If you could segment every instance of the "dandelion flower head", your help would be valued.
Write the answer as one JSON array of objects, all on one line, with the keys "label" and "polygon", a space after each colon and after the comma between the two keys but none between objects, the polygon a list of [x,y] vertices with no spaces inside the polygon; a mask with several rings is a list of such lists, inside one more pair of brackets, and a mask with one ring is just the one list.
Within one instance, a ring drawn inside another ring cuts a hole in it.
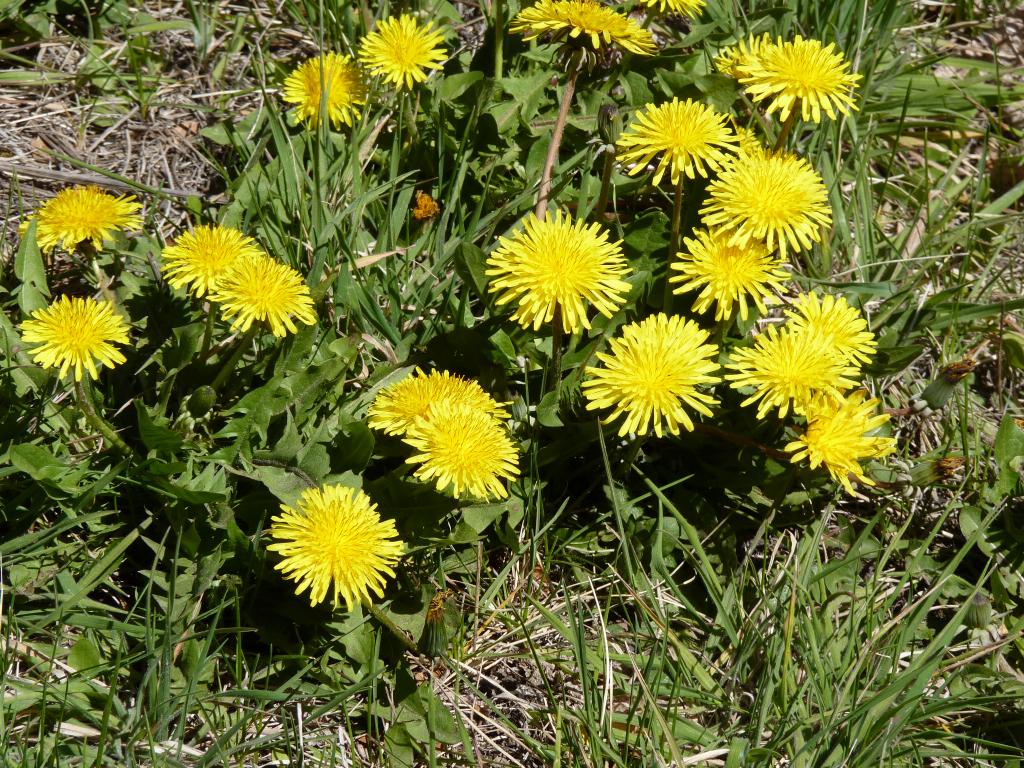
[{"label": "dandelion flower head", "polygon": [[739,307],[739,317],[745,321],[748,315],[748,298],[762,314],[766,312],[764,300],[781,290],[789,275],[784,269],[785,261],[777,255],[770,254],[767,248],[758,241],[751,241],[742,247],[729,244],[727,236],[698,229],[692,238],[683,238],[687,252],[678,254],[680,260],[672,264],[672,268],[682,274],[671,277],[669,281],[683,283],[673,291],[678,294],[701,289],[693,305],[694,312],[703,312],[715,303],[715,321],[731,318],[734,305]]},{"label": "dandelion flower head", "polygon": [[379,598],[383,596],[385,576],[395,576],[393,568],[404,551],[393,520],[381,521],[376,506],[362,490],[337,485],[303,490],[296,507],[281,505],[282,514],[271,519],[270,536],[276,541],[266,547],[284,558],[274,567],[287,578],[298,582],[295,595],[308,590],[312,606],[322,603],[330,591],[333,595],[333,603],[336,608],[343,597],[349,612],[359,603],[369,602],[371,590]]},{"label": "dandelion flower head", "polygon": [[704,225],[710,229],[730,232],[730,244],[744,246],[752,239],[764,242],[770,250],[778,249],[785,259],[788,250],[798,251],[811,249],[813,243],[821,241],[821,228],[831,224],[831,212],[827,199],[827,191],[821,178],[806,160],[790,153],[766,153],[762,156],[742,155],[708,185],[708,200],[700,211]]},{"label": "dandelion flower head", "polygon": [[412,88],[415,84],[427,80],[427,69],[441,69],[447,54],[443,46],[444,38],[441,32],[433,29],[431,24],[420,24],[412,14],[403,14],[397,18],[392,17],[378,22],[374,31],[365,36],[361,45],[359,58],[369,70],[397,88]]},{"label": "dandelion flower head", "polygon": [[757,55],[738,64],[739,78],[754,102],[771,99],[766,111],[769,115],[778,110],[780,119],[787,119],[795,105],[799,101],[802,120],[820,123],[822,110],[832,119],[836,119],[836,113],[848,114],[851,109],[857,110],[852,94],[862,75],[849,72],[849,64],[840,52],[836,52],[834,42],[824,47],[820,41],[804,39],[797,34],[795,40],[788,42],[781,41],[761,47]]},{"label": "dandelion flower head", "polygon": [[818,337],[844,360],[856,365],[869,363],[876,350],[875,335],[867,330],[867,322],[858,309],[849,305],[844,297],[825,294],[820,297],[812,292],[798,296],[790,310],[786,310],[790,326]]},{"label": "dandelion flower head", "polygon": [[851,476],[863,484],[874,485],[873,481],[865,475],[860,461],[881,458],[895,451],[895,440],[890,437],[878,436],[872,433],[889,421],[889,414],[876,413],[880,402],[876,399],[865,400],[866,393],[861,389],[844,398],[818,396],[813,399],[806,410],[808,424],[804,435],[786,446],[785,450],[793,453],[791,460],[795,462],[807,459],[812,469],[824,465],[833,478],[852,494]]},{"label": "dandelion flower head", "polygon": [[706,4],[706,0],[641,0],[642,3],[649,8],[664,12],[682,14],[691,17],[698,17]]},{"label": "dandelion flower head", "polygon": [[[49,252],[59,245],[70,251],[83,241],[88,241],[98,250],[116,231],[136,229],[141,226],[142,220],[140,215],[141,205],[134,196],[115,196],[104,192],[94,186],[78,186],[62,190],[41,205],[32,217],[36,220],[36,242],[42,251]],[[22,233],[27,229],[29,221],[25,221],[19,229]]]},{"label": "dandelion flower head", "polygon": [[634,53],[650,56],[657,50],[652,34],[628,17],[594,0],[541,0],[533,5],[520,11],[510,25],[510,32],[523,34],[527,41],[549,32],[555,40],[581,38],[584,43],[589,42],[594,49],[600,49],[604,45],[616,44]]},{"label": "dandelion flower head", "polygon": [[780,329],[772,324],[756,338],[754,346],[735,350],[725,367],[736,372],[724,376],[734,390],[753,386],[755,390],[741,405],[746,406],[759,400],[757,415],[761,419],[773,408],[777,408],[781,417],[785,417],[790,409],[799,414],[803,413],[816,393],[838,397],[842,392],[856,385],[857,368],[846,363],[818,337],[787,327]]},{"label": "dandelion flower head", "polygon": [[241,259],[219,280],[218,287],[210,296],[211,301],[218,303],[225,318],[232,320],[232,327],[247,332],[254,321],[266,321],[275,336],[281,337],[298,331],[293,318],[307,325],[315,325],[316,317],[309,289],[302,277],[296,270],[262,254]]},{"label": "dandelion flower head", "polygon": [[312,128],[318,127],[321,111],[321,104],[332,125],[337,128],[342,124],[351,126],[360,113],[358,107],[366,102],[366,88],[360,67],[347,55],[330,52],[307,60],[297,67],[285,80],[283,97],[286,102],[296,105],[295,110],[296,117]]},{"label": "dandelion flower head", "polygon": [[659,313],[642,321],[625,326],[618,337],[611,340],[608,353],[596,353],[603,367],[589,367],[582,387],[588,400],[588,411],[613,407],[609,422],[625,416],[618,435],[633,434],[644,435],[651,431],[661,438],[665,429],[673,435],[678,434],[680,424],[690,432],[694,427],[687,408],[709,417],[717,399],[697,388],[719,382],[719,377],[713,374],[718,368],[718,346],[706,343],[710,335],[691,320]]},{"label": "dandelion flower head", "polygon": [[661,155],[653,180],[656,186],[666,171],[670,170],[671,183],[677,184],[684,175],[692,179],[698,174],[706,179],[709,170],[718,170],[724,163],[728,153],[735,152],[737,140],[724,115],[697,101],[675,99],[659,106],[648,104],[634,117],[635,122],[619,137],[620,161],[636,163],[629,173],[635,175],[645,168],[656,156]]},{"label": "dandelion flower head", "polygon": [[738,142],[738,148],[737,153],[734,157],[728,158],[733,162],[740,162],[745,158],[751,157],[756,158],[763,158],[770,154],[770,151],[751,129],[734,125],[733,129],[736,134]]},{"label": "dandelion flower head", "polygon": [[450,492],[457,498],[505,498],[508,494],[503,481],[512,479],[519,474],[518,451],[503,425],[488,413],[467,403],[441,401],[431,405],[426,416],[419,419],[410,427],[404,440],[417,451],[407,461],[420,465],[414,472],[415,476],[427,482],[434,482],[439,491]]},{"label": "dandelion flower head", "polygon": [[556,307],[560,308],[562,328],[569,334],[590,326],[586,304],[591,302],[604,316],[611,316],[624,302],[630,287],[623,279],[629,270],[618,242],[608,243],[608,234],[597,225],[571,219],[559,211],[553,217],[548,212],[542,220],[531,214],[527,217],[523,229],[510,237],[499,237],[499,247],[488,257],[486,274],[491,278],[489,291],[499,294],[496,304],[518,303],[512,318],[524,327],[537,329],[554,319]]},{"label": "dandelion flower head", "polygon": [[262,253],[254,240],[235,229],[218,225],[212,226],[203,225],[181,235],[174,244],[163,249],[161,271],[173,288],[189,287],[198,298],[216,289],[218,282],[235,264],[239,259],[253,257]]},{"label": "dandelion flower head", "polygon": [[741,67],[753,65],[757,61],[761,51],[767,46],[771,44],[771,38],[766,32],[759,36],[751,36],[734,44],[720,50],[714,61],[715,69],[721,73],[736,78],[741,77]]},{"label": "dandelion flower head", "polygon": [[381,430],[390,435],[405,435],[419,418],[428,418],[431,404],[441,402],[468,405],[496,419],[507,419],[509,415],[504,405],[497,402],[475,381],[458,376],[445,371],[432,371],[428,374],[417,368],[414,374],[386,387],[378,393],[368,411],[369,427]]},{"label": "dandelion flower head", "polygon": [[126,361],[124,355],[114,347],[115,343],[124,344],[128,343],[128,325],[109,302],[85,298],[72,298],[63,296],[46,308],[36,309],[21,326],[23,340],[28,344],[41,344],[30,352],[32,358],[44,368],[60,367],[59,376],[63,377],[73,368],[75,381],[80,381],[85,370],[94,379],[99,378],[96,363],[111,368]]}]

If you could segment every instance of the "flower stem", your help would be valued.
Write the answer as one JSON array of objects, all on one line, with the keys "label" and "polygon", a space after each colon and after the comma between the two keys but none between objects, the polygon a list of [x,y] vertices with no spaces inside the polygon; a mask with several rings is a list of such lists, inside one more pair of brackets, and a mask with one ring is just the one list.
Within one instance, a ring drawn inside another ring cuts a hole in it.
[{"label": "flower stem", "polygon": [[215,390],[219,390],[227,380],[242,356],[246,348],[255,336],[259,326],[254,322],[250,327],[243,335],[235,350],[219,372],[210,386]]},{"label": "flower stem", "polygon": [[204,360],[210,349],[214,327],[214,313],[212,303],[208,301],[206,303],[206,311],[207,315],[204,333],[201,346],[200,358]]},{"label": "flower stem", "polygon": [[132,450],[117,434],[113,428],[97,411],[92,396],[92,390],[90,385],[80,380],[76,380],[74,386],[75,393],[78,404],[90,425],[103,436],[105,440],[121,454],[127,456],[132,455]]},{"label": "flower stem", "polygon": [[627,470],[632,467],[638,456],[644,444],[648,441],[649,435],[634,436],[628,450],[624,458],[624,464]]},{"label": "flower stem", "polygon": [[603,166],[600,191],[594,211],[594,219],[599,221],[603,218],[608,202],[610,195],[611,179],[614,168],[615,156],[614,150],[605,153],[604,166]]},{"label": "flower stem", "polygon": [[494,76],[496,80],[502,78],[503,64],[504,13],[504,4],[505,0],[493,0],[494,22],[494,29],[495,33],[494,42],[495,47],[494,60]]},{"label": "flower stem", "polygon": [[788,461],[792,458],[790,453],[763,444],[743,435],[733,433],[703,422],[694,422],[695,431],[714,436],[726,441],[742,447],[749,447],[758,450],[765,455],[771,458],[782,461]]},{"label": "flower stem", "polygon": [[665,284],[662,310],[667,314],[671,312],[672,298],[673,297],[671,284],[669,279],[671,261],[678,251],[681,220],[683,192],[683,176],[681,175],[675,186],[669,248],[665,271]]},{"label": "flower stem", "polygon": [[795,100],[789,115],[784,122],[782,126],[773,150],[777,152],[783,149],[787,138],[795,122],[797,113],[797,108],[799,105],[799,100]]},{"label": "flower stem", "polygon": [[409,652],[418,655],[422,654],[416,643],[400,628],[380,609],[368,601],[362,603],[370,614],[396,637]]},{"label": "flower stem", "polygon": [[559,148],[575,90],[576,82],[580,72],[579,68],[574,68],[569,75],[565,88],[559,112],[543,169],[539,187],[538,200],[535,210],[536,218],[541,219],[546,211],[551,184],[551,179],[554,166],[557,160]]},{"label": "flower stem", "polygon": [[556,304],[555,310],[552,320],[552,336],[551,375],[551,384],[548,391],[557,391],[560,385],[563,338],[564,333],[563,329],[562,314],[562,309],[560,304]]}]

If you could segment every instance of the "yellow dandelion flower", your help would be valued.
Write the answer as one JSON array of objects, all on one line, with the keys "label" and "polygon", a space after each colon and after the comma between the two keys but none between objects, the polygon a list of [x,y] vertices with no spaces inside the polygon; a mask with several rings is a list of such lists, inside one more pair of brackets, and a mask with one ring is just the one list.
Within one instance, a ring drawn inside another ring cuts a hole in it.
[{"label": "yellow dandelion flower", "polygon": [[496,303],[501,306],[514,300],[519,304],[512,318],[524,327],[537,329],[554,318],[556,307],[560,307],[562,327],[569,334],[590,326],[585,305],[589,301],[603,315],[610,316],[623,304],[630,287],[623,279],[629,270],[618,242],[608,243],[608,234],[597,225],[571,219],[558,211],[553,218],[548,214],[539,221],[533,213],[526,218],[523,230],[508,238],[499,237],[499,247],[489,256],[487,275],[492,278],[488,291],[499,294]]},{"label": "yellow dandelion flower", "polygon": [[404,440],[417,451],[408,461],[420,465],[414,472],[415,476],[427,482],[433,481],[439,491],[449,491],[456,497],[504,498],[509,495],[502,480],[519,476],[518,452],[504,427],[492,415],[468,403],[441,401],[431,405],[426,416],[419,419],[410,427]]},{"label": "yellow dandelion flower", "polygon": [[827,191],[821,178],[806,160],[790,153],[767,153],[762,156],[743,155],[708,185],[708,200],[700,212],[704,225],[710,229],[729,231],[731,245],[744,246],[752,239],[764,242],[770,251],[778,248],[785,259],[788,248],[797,251],[811,249],[812,243],[821,241],[821,228],[831,224],[831,212],[827,199]]},{"label": "yellow dandelion flower", "polygon": [[427,375],[417,367],[415,374],[388,386],[378,393],[368,411],[368,424],[372,428],[381,430],[390,435],[403,435],[421,418],[426,418],[431,404],[443,401],[454,404],[466,404],[497,419],[507,419],[509,415],[503,404],[497,402],[481,388],[478,382],[443,371],[432,371]]},{"label": "yellow dandelion flower", "polygon": [[781,331],[775,326],[769,326],[766,331],[758,336],[753,347],[735,350],[725,367],[737,372],[724,376],[735,390],[752,385],[756,390],[741,404],[745,406],[759,400],[757,415],[761,419],[773,408],[778,408],[780,417],[785,417],[791,407],[795,413],[802,414],[814,395],[818,393],[838,397],[843,391],[856,385],[857,368],[846,363],[826,344],[818,337],[785,327]]},{"label": "yellow dandelion flower", "polygon": [[308,589],[311,605],[322,603],[330,590],[333,594],[333,603],[336,608],[343,597],[350,612],[359,603],[369,602],[371,590],[379,598],[384,595],[385,576],[395,576],[393,568],[404,551],[393,520],[381,521],[376,506],[362,490],[336,485],[305,489],[295,507],[281,505],[282,514],[271,518],[270,536],[276,541],[266,547],[284,558],[274,567],[287,578],[298,582],[295,595]]},{"label": "yellow dandelion flower", "polygon": [[[70,251],[83,241],[89,241],[97,250],[119,230],[129,230],[139,228],[143,220],[138,214],[142,206],[134,196],[116,196],[105,193],[95,186],[79,186],[62,190],[42,205],[31,218],[36,220],[36,243],[42,251],[49,252],[59,245]],[[18,230],[23,234],[29,225],[27,220]]]},{"label": "yellow dandelion flower", "polygon": [[614,44],[637,54],[650,55],[656,52],[657,48],[652,35],[630,18],[593,0],[540,0],[536,4],[520,11],[510,25],[510,32],[523,33],[524,39],[530,40],[549,32],[555,41],[567,38],[589,44],[595,49]]},{"label": "yellow dandelion flower", "polygon": [[335,128],[343,124],[351,126],[360,113],[358,107],[366,102],[366,88],[360,68],[349,56],[331,52],[306,60],[285,79],[283,97],[284,101],[296,105],[295,112],[297,119],[304,122],[311,128],[316,128],[319,123],[322,102],[325,113]]},{"label": "yellow dandelion flower", "polygon": [[755,57],[738,64],[739,78],[754,102],[772,99],[766,110],[768,114],[778,111],[780,119],[787,120],[796,102],[800,104],[801,116],[804,121],[820,122],[823,109],[831,120],[836,118],[836,111],[845,114],[857,109],[852,92],[862,76],[851,72],[841,52],[834,52],[834,42],[823,47],[821,41],[804,39],[798,34],[793,42],[784,42],[779,40],[774,44],[763,46]]},{"label": "yellow dandelion flower", "polygon": [[818,336],[845,361],[855,365],[869,364],[877,348],[874,334],[867,330],[867,322],[858,309],[849,305],[844,297],[825,294],[820,298],[813,292],[798,296],[791,308],[784,313],[790,318],[789,325],[804,332]]},{"label": "yellow dandelion flower", "polygon": [[751,36],[744,40],[739,41],[734,45],[728,46],[720,50],[714,61],[715,69],[721,73],[736,78],[741,77],[741,67],[749,65],[756,62],[761,50],[771,44],[771,38],[766,32],[759,36]]},{"label": "yellow dandelion flower", "polygon": [[738,142],[738,150],[735,156],[729,159],[734,162],[740,162],[745,158],[753,157],[759,159],[766,157],[770,153],[768,149],[751,129],[734,125],[733,129],[736,134]]},{"label": "yellow dandelion flower", "polygon": [[661,158],[652,181],[657,185],[666,171],[671,169],[670,180],[676,185],[684,175],[693,180],[697,174],[706,178],[709,170],[716,171],[724,164],[728,153],[735,152],[737,140],[724,115],[701,103],[688,99],[684,101],[674,100],[658,106],[649,104],[636,114],[634,121],[617,141],[620,161],[636,163],[629,173],[634,175],[644,169],[658,154]]},{"label": "yellow dandelion flower", "polygon": [[686,407],[710,417],[710,406],[719,403],[714,397],[699,390],[699,386],[718,383],[721,379],[711,373],[718,369],[718,346],[705,343],[710,335],[693,321],[660,313],[642,321],[624,326],[619,336],[611,340],[608,353],[596,353],[604,367],[589,367],[586,372],[588,378],[582,385],[590,411],[613,407],[609,422],[626,415],[619,429],[619,436],[629,433],[644,435],[652,430],[660,438],[665,428],[673,435],[678,434],[680,424],[690,432],[694,426]]},{"label": "yellow dandelion flower", "polygon": [[763,299],[781,290],[789,275],[783,268],[787,262],[776,255],[772,255],[760,242],[752,241],[742,247],[729,244],[727,237],[704,230],[694,232],[694,238],[684,238],[684,244],[689,253],[679,253],[680,260],[671,266],[682,274],[670,277],[670,282],[684,283],[673,291],[677,294],[702,288],[692,307],[695,312],[704,312],[714,303],[716,307],[715,321],[731,318],[734,303],[739,306],[739,318],[746,320],[748,313],[748,296],[762,314],[767,311]]},{"label": "yellow dandelion flower", "polygon": [[426,81],[428,69],[441,69],[447,54],[443,44],[444,40],[442,32],[433,29],[431,24],[421,25],[411,14],[403,14],[397,18],[389,18],[378,22],[374,31],[366,35],[362,41],[359,58],[372,73],[380,76],[400,90],[404,88],[412,88],[416,83]]},{"label": "yellow dandelion flower", "polygon": [[163,249],[161,270],[172,287],[179,288],[188,286],[198,298],[216,289],[218,282],[239,259],[257,256],[263,253],[254,240],[235,229],[217,225],[196,227],[194,231],[182,234],[174,244]]},{"label": "yellow dandelion flower", "polygon": [[860,461],[870,459],[881,458],[895,451],[895,439],[871,434],[889,421],[889,414],[876,412],[880,402],[876,399],[865,400],[866,394],[862,389],[845,398],[816,396],[807,407],[807,427],[804,435],[786,445],[785,450],[793,453],[791,460],[795,463],[806,458],[813,469],[824,465],[832,477],[850,493],[854,492],[850,477],[867,485],[874,485],[873,481],[865,475]]},{"label": "yellow dandelion flower", "polygon": [[641,0],[641,2],[649,8],[664,12],[683,14],[692,17],[698,17],[706,4],[706,0]]},{"label": "yellow dandelion flower", "polygon": [[75,380],[80,381],[85,370],[94,379],[98,378],[97,362],[110,368],[126,361],[124,355],[114,347],[114,343],[124,344],[128,343],[128,325],[109,302],[62,296],[50,306],[32,312],[29,319],[22,323],[22,336],[25,343],[43,345],[29,351],[34,360],[45,368],[60,366],[59,376],[63,378],[73,367]]},{"label": "yellow dandelion flower", "polygon": [[232,320],[232,327],[247,332],[254,321],[267,321],[274,335],[280,337],[297,332],[293,317],[308,326],[316,323],[313,301],[308,287],[299,272],[263,254],[239,260],[219,281],[217,289],[210,295],[210,300],[219,304],[226,319]]}]

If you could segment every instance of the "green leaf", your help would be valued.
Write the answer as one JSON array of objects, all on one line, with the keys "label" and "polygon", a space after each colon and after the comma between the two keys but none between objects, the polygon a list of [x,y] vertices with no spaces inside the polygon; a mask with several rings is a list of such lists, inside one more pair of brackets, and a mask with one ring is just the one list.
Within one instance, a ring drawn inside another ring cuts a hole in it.
[{"label": "green leaf", "polygon": [[719,74],[710,74],[696,77],[695,84],[711,106],[720,111],[727,112],[736,99],[739,92],[739,84],[734,78]]},{"label": "green leaf", "polygon": [[455,253],[454,264],[456,272],[463,281],[469,284],[480,298],[486,300],[487,295],[486,256],[480,248],[472,243],[463,242]]},{"label": "green leaf", "polygon": [[159,418],[160,423],[150,415],[147,409],[140,399],[136,398],[134,402],[137,413],[140,438],[149,449],[153,450],[174,452],[183,445],[183,438],[176,432],[165,425],[167,419]]},{"label": "green leaf", "polygon": [[67,661],[70,666],[79,671],[98,667],[101,664],[102,660],[99,650],[93,642],[83,635],[74,644],[69,653]]},{"label": "green leaf", "polygon": [[669,219],[662,211],[651,211],[638,216],[630,228],[623,241],[623,246],[629,256],[647,256],[664,252],[668,246],[669,236]]},{"label": "green leaf", "polygon": [[1007,497],[1017,492],[1021,481],[1020,458],[1024,456],[1024,431],[1017,423],[1014,417],[1008,414],[1000,422],[994,445],[994,454],[999,473],[994,489],[998,497]]},{"label": "green leaf", "polygon": [[28,474],[37,481],[48,481],[57,479],[68,470],[66,464],[55,457],[49,450],[34,444],[20,444],[11,447],[8,452],[9,460],[14,467]]},{"label": "green leaf", "polygon": [[555,428],[563,426],[563,422],[559,416],[559,401],[557,392],[548,392],[542,399],[537,407],[537,415],[538,421],[542,426]]},{"label": "green leaf", "polygon": [[482,504],[466,507],[462,509],[462,516],[464,521],[478,534],[482,533],[507,510],[507,503],[498,503],[496,504]]},{"label": "green leaf", "polygon": [[375,445],[375,438],[371,430],[362,421],[352,421],[343,425],[341,431],[337,433],[327,451],[330,457],[331,469],[336,472],[348,470],[359,472],[365,468],[371,459]]},{"label": "green leaf", "polygon": [[[490,111],[495,116],[499,131],[504,132],[515,125],[510,118],[515,114],[524,123],[532,120],[544,102],[547,89],[551,86],[551,75],[547,71],[528,76],[503,78],[498,81],[499,87],[511,98],[505,103],[495,102],[495,106]],[[512,106],[510,111],[498,111],[504,106]]]},{"label": "green leaf", "polygon": [[21,282],[18,292],[18,303],[23,312],[27,315],[36,310],[47,306],[50,294],[46,281],[45,267],[36,239],[36,219],[31,219],[28,227],[21,239],[15,255],[15,275]]},{"label": "green leaf", "polygon": [[1007,364],[1019,370],[1024,370],[1024,335],[1013,332],[1007,332],[1002,335],[1003,353],[1003,357]]},{"label": "green leaf", "polygon": [[440,99],[447,102],[454,102],[475,84],[483,79],[483,73],[478,71],[472,71],[470,72],[460,73],[448,76],[442,79],[437,88],[437,94]]},{"label": "green leaf", "polygon": [[866,367],[866,371],[874,376],[890,375],[902,371],[923,353],[923,347],[916,345],[910,345],[878,349],[870,365]]}]

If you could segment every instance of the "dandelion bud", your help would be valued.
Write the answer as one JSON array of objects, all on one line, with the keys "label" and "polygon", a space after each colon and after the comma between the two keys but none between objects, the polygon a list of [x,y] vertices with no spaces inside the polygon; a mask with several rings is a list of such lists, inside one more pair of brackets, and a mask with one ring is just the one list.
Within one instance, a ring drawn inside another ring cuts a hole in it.
[{"label": "dandelion bud", "polygon": [[932,410],[938,410],[944,407],[954,392],[956,385],[972,372],[976,364],[973,360],[965,359],[941,367],[937,376],[926,388],[922,393],[920,397]]},{"label": "dandelion bud", "polygon": [[965,614],[964,619],[965,625],[973,629],[985,629],[990,625],[992,617],[992,607],[991,600],[984,595],[979,593],[974,596]]},{"label": "dandelion bud", "polygon": [[936,460],[928,459],[917,464],[911,470],[911,482],[916,486],[927,486],[938,483],[953,481],[956,474],[965,464],[964,456],[948,456]]},{"label": "dandelion bud", "polygon": [[451,590],[444,590],[436,593],[431,601],[427,611],[424,628],[419,644],[420,650],[427,656],[432,658],[443,655],[447,650],[449,639],[448,630],[445,621],[445,603],[452,594]]},{"label": "dandelion bud", "polygon": [[213,407],[216,403],[217,395],[213,387],[207,385],[203,385],[196,389],[189,398],[187,407],[190,415],[195,418],[200,418],[206,415]]},{"label": "dandelion bud", "polygon": [[598,116],[598,130],[602,140],[606,144],[613,145],[617,142],[622,130],[622,119],[621,114],[617,106],[613,104],[608,104],[601,107]]}]

